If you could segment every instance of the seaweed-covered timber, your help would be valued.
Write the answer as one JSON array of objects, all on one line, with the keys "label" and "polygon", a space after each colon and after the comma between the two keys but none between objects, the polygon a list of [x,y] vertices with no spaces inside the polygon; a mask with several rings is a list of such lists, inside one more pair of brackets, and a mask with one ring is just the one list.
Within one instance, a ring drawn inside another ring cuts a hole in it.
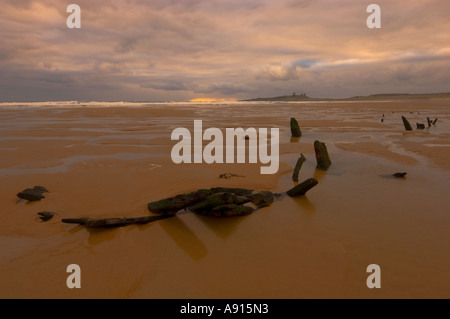
[{"label": "seaweed-covered timber", "polygon": [[[273,198],[283,196],[280,194],[274,194],[269,191],[263,191],[256,193],[249,189],[216,187],[209,189],[201,189],[197,191],[186,194],[182,194],[155,202],[149,203],[148,207],[151,212],[156,212],[160,214],[159,216],[153,216],[122,218],[105,218],[101,219],[85,218],[66,218],[62,219],[63,223],[83,225],[87,227],[98,228],[108,228],[125,226],[135,224],[146,224],[155,221],[176,216],[176,213],[181,210],[188,210],[204,216],[225,217],[249,215],[256,210],[254,207],[260,208],[268,206],[275,200]],[[287,194],[292,197],[301,196],[318,184],[317,180],[311,178],[288,191]],[[253,207],[245,204],[252,202]]]},{"label": "seaweed-covered timber", "polygon": [[216,187],[218,188],[203,189],[187,194],[182,194],[166,199],[157,202],[149,203],[149,208],[156,207],[153,212],[157,211],[162,214],[158,216],[153,216],[122,218],[105,218],[101,219],[83,218],[68,218],[62,219],[63,223],[83,225],[87,227],[100,228],[108,228],[125,226],[135,224],[146,224],[155,221],[176,216],[174,213],[175,209],[182,210],[187,209],[201,215],[220,217],[241,216],[253,213],[255,209],[249,206],[244,206],[244,204],[251,202],[259,208],[270,205],[274,199],[274,194],[269,191],[262,191],[254,194],[252,190],[237,188],[228,188]]},{"label": "seaweed-covered timber", "polygon": [[268,206],[274,201],[274,195],[272,192],[268,191],[261,191],[261,192],[254,194],[248,195],[248,197],[253,204],[260,208]]},{"label": "seaweed-covered timber", "polygon": [[293,172],[292,179],[294,182],[298,182],[299,178],[299,172],[303,164],[306,160],[305,156],[302,153],[299,159],[298,159],[295,167]]},{"label": "seaweed-covered timber", "polygon": [[202,215],[223,217],[230,216],[246,215],[251,213],[255,210],[249,206],[244,206],[244,204],[251,202],[259,208],[270,205],[274,199],[274,193],[267,191],[262,191],[255,194],[251,189],[215,187],[210,189],[201,189],[197,191],[186,194],[182,194],[147,204],[150,212],[161,214],[167,214],[172,215],[177,213],[178,211],[186,209]]},{"label": "seaweed-covered timber", "polygon": [[[185,194],[181,194],[168,198],[148,203],[148,209],[150,212],[160,214],[159,216],[151,216],[131,218],[114,218],[94,219],[88,218],[62,219],[62,223],[76,224],[83,225],[87,227],[102,228],[119,227],[134,224],[146,224],[157,220],[174,217],[180,211],[185,210],[194,212],[201,215],[219,217],[242,216],[250,214],[256,210],[254,207],[260,208],[268,206],[273,202],[275,197],[279,197],[283,194],[274,194],[269,191],[262,191],[254,194],[252,189],[234,188],[217,187],[208,189],[200,189],[196,191]],[[292,197],[304,196],[309,190],[318,185],[318,180],[311,178],[289,190],[286,194]],[[326,169],[331,165],[325,144],[317,141],[314,144],[316,151],[316,156],[318,163],[318,167]],[[295,169],[294,173],[298,181],[298,173],[304,161],[306,160],[302,153]],[[252,202],[253,207],[245,204]]]},{"label": "seaweed-covered timber", "polygon": [[200,214],[207,214],[207,212],[212,210],[217,207],[229,205],[242,205],[251,201],[248,197],[237,195],[233,193],[229,192],[223,192],[221,193],[217,193],[207,197],[205,200],[201,201],[196,204],[192,206],[188,207],[189,210]]},{"label": "seaweed-covered timber", "polygon": [[209,189],[201,189],[197,191],[186,194],[182,194],[169,198],[154,202],[148,204],[148,209],[152,212],[161,214],[158,216],[153,216],[122,218],[105,218],[101,219],[85,218],[66,218],[62,219],[63,223],[83,225],[87,227],[100,228],[108,228],[125,226],[135,224],[145,224],[162,219],[174,217],[178,211],[183,210],[191,211],[201,215],[219,217],[242,216],[250,214],[254,212],[256,208],[249,206],[243,206],[247,203],[251,203],[258,208],[269,206],[274,200],[274,196],[282,196],[279,194],[274,194],[269,191],[263,191],[256,193],[249,189],[216,187]]},{"label": "seaweed-covered timber", "polygon": [[252,207],[235,204],[228,204],[224,205],[219,205],[212,208],[208,210],[197,211],[196,213],[201,214],[199,215],[218,217],[224,217],[241,216],[248,215],[254,212],[254,210]]},{"label": "seaweed-covered timber", "polygon": [[327,170],[331,165],[331,161],[328,154],[327,148],[325,144],[316,140],[314,143],[315,154],[317,163],[317,168],[319,168],[323,170]]},{"label": "seaweed-covered timber", "polygon": [[175,214],[179,211],[187,208],[207,199],[208,197],[217,193],[224,193],[222,192],[232,193],[236,195],[244,196],[252,194],[253,190],[244,189],[238,188],[231,188],[215,187],[217,188],[206,189],[202,189],[186,194],[182,194],[172,197],[149,203],[148,204],[148,210],[154,213],[163,214]]},{"label": "seaweed-covered timber", "polygon": [[402,119],[405,129],[405,130],[410,131],[412,131],[413,130],[411,125],[409,121],[403,116],[402,115]]},{"label": "seaweed-covered timber", "polygon": [[312,178],[309,179],[296,186],[287,192],[287,196],[288,195],[291,197],[296,197],[303,196],[311,189],[317,185],[318,185],[318,181],[316,179]]},{"label": "seaweed-covered timber", "polygon": [[290,122],[291,136],[294,137],[301,137],[302,133],[298,123],[296,119],[291,117]]}]

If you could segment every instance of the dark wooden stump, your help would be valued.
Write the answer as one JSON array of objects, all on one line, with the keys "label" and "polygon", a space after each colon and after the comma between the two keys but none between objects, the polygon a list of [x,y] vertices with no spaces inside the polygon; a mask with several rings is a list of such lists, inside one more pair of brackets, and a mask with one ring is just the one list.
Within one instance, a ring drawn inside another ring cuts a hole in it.
[{"label": "dark wooden stump", "polygon": [[292,179],[294,182],[298,182],[299,178],[299,173],[301,168],[303,164],[306,160],[306,159],[302,153],[299,159],[298,159],[295,167],[294,170],[292,177]]},{"label": "dark wooden stump", "polygon": [[291,136],[294,137],[301,137],[302,133],[298,123],[296,119],[295,118],[291,118],[290,122]]},{"label": "dark wooden stump", "polygon": [[413,130],[411,125],[409,121],[403,116],[402,115],[402,119],[405,129],[405,130],[410,131],[412,131]]},{"label": "dark wooden stump", "polygon": [[327,170],[332,163],[329,157],[327,149],[325,144],[321,142],[317,141],[314,142],[315,156],[316,154],[317,168],[319,168],[325,170]]},{"label": "dark wooden stump", "polygon": [[287,195],[289,195],[291,197],[296,197],[305,195],[308,191],[317,185],[318,185],[318,181],[316,179],[312,178],[309,179],[296,186],[288,191],[287,190]]}]

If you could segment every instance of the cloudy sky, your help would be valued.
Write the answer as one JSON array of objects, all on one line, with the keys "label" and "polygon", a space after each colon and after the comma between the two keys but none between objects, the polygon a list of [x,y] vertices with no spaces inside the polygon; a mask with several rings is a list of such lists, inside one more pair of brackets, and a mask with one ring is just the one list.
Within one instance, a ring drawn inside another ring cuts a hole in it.
[{"label": "cloudy sky", "polygon": [[[274,96],[304,92],[313,97],[343,97],[381,93],[421,93],[450,92],[450,0],[341,0],[112,0],[108,1],[90,0],[0,0],[0,101],[85,100],[108,101],[118,100],[137,101],[183,101],[197,98],[236,99]],[[70,29],[66,27],[67,7],[71,2],[81,6],[81,29]],[[381,8],[381,29],[368,29],[366,6],[376,2]]]}]

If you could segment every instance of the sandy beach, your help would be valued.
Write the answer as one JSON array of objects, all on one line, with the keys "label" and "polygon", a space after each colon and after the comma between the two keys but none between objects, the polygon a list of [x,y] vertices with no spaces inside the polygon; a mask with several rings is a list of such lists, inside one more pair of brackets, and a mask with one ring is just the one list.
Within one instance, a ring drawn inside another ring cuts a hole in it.
[{"label": "sandy beach", "polygon": [[[450,222],[448,189],[450,184],[450,99],[422,99],[418,100],[285,103],[144,103],[28,104],[0,103],[0,298],[356,298],[450,298]],[[94,229],[62,223],[61,218],[148,217],[147,203],[179,194],[216,186],[237,187],[284,192],[296,185],[291,179],[293,169],[301,152],[307,159],[300,172],[300,182],[314,176],[320,184],[301,198],[284,197],[246,217],[221,218],[205,217],[190,213],[140,226],[135,225],[112,229]],[[275,175],[260,175],[260,164],[174,164],[169,156],[175,142],[169,138],[176,127],[193,128],[194,120],[202,119],[204,127],[280,128],[280,167]],[[315,139],[326,143],[332,162],[328,172],[317,170],[313,145]],[[16,193],[36,185],[45,186],[51,192],[39,202],[27,203],[18,200]],[[81,266],[81,289],[68,289],[66,268],[70,263]],[[381,289],[368,289],[366,267],[377,263],[381,269]],[[303,133],[302,138],[291,140],[289,125],[291,116],[298,120]],[[415,123],[427,123],[426,117],[438,118],[436,125],[417,131]],[[50,221],[43,222],[36,216],[39,211],[58,212]],[[400,116],[406,116],[414,126],[414,131],[405,131]],[[408,172],[406,178],[397,179],[390,176],[397,172]],[[241,175],[228,179],[219,179],[222,173]]]}]

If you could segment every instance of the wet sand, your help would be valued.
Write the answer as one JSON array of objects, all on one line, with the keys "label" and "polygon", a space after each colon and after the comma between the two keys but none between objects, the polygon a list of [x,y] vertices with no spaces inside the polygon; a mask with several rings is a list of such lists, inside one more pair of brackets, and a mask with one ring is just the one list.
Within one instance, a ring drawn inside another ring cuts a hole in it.
[{"label": "wet sand", "polygon": [[[403,101],[345,102],[214,104],[158,104],[135,107],[120,104],[109,107],[92,105],[69,108],[58,105],[39,107],[0,105],[0,298],[450,298],[450,222],[448,190],[450,183],[450,101],[446,99]],[[290,175],[301,152],[308,158],[300,173],[300,181],[314,176],[320,183],[303,198],[285,198],[248,216],[223,219],[202,217],[191,213],[145,225],[99,230],[61,223],[61,218],[94,217],[136,217],[149,215],[146,203],[182,193],[216,186],[241,187],[282,192],[294,186]],[[260,164],[173,164],[169,152],[176,142],[170,140],[171,131],[179,126],[192,130],[194,120],[203,120],[203,127],[280,128],[280,168],[276,175],[260,175]],[[42,201],[34,203],[17,202],[16,194],[23,189],[41,184],[51,190]],[[327,172],[316,170],[313,143],[316,139],[325,142],[333,163]],[[66,284],[68,264],[78,264],[81,268],[81,289],[68,289]],[[401,115],[407,116],[414,128],[416,122],[426,123],[426,117],[439,118],[437,124],[425,130],[406,132],[401,121]],[[368,289],[366,267],[377,263],[381,268],[381,289]],[[299,140],[290,140],[289,117],[297,117],[304,135]],[[48,222],[41,222],[35,213],[39,211],[52,211],[60,213]],[[388,176],[396,172],[408,172],[406,179],[395,179]],[[218,179],[223,172],[246,176],[227,179]]]}]

